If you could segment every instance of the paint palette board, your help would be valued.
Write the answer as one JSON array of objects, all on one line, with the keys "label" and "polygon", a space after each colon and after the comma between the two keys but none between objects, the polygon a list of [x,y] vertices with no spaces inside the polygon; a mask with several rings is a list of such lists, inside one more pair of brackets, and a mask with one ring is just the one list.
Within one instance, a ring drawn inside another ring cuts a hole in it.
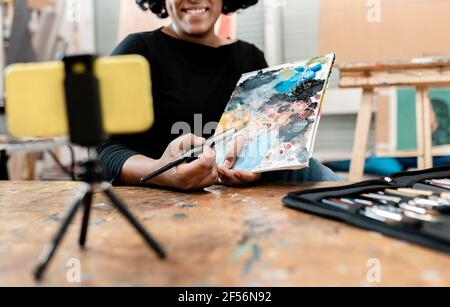
[{"label": "paint palette board", "polygon": [[313,152],[314,143],[319,122],[325,94],[335,58],[335,54],[329,54],[325,56],[312,58],[307,60],[283,65],[245,74],[241,77],[223,114],[216,131],[216,136],[230,129],[236,129],[236,133],[220,144],[216,144],[217,158],[218,165],[223,165],[226,157],[236,155],[238,158],[233,168],[258,173],[278,170],[295,169],[301,169],[307,167]]}]

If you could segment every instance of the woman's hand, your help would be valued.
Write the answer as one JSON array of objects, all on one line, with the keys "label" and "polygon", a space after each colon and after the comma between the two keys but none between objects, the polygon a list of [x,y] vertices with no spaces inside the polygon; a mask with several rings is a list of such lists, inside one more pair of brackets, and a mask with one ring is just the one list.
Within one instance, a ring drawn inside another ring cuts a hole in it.
[{"label": "woman's hand", "polygon": [[220,167],[218,171],[219,178],[221,183],[228,186],[238,186],[247,185],[253,183],[257,181],[261,178],[261,174],[257,174],[245,171],[239,170],[234,170],[228,169],[224,167]]},{"label": "woman's hand", "polygon": [[[187,191],[194,191],[216,184],[218,179],[218,173],[216,161],[216,154],[214,150],[206,146],[205,145],[203,152],[198,159],[190,163],[184,163],[166,172],[164,176],[168,186]],[[179,157],[184,153],[194,147],[203,145],[206,142],[204,138],[200,138],[192,134],[188,134],[178,138],[171,142],[162,156],[158,161],[161,166]]]},{"label": "woman's hand", "polygon": [[[149,181],[148,183],[155,185],[174,188],[186,191],[195,191],[216,184],[218,179],[218,174],[216,160],[216,155],[214,150],[205,146],[203,153],[198,159],[190,163],[185,163],[173,168]],[[156,160],[140,155],[133,156],[125,162],[121,172],[121,181],[126,184],[139,184],[140,178],[150,173],[172,161],[178,158],[184,153],[193,147],[205,144],[205,139],[196,136],[192,134],[188,134],[180,137],[171,142],[160,159]]]},{"label": "woman's hand", "polygon": [[247,141],[244,135],[237,135],[234,139],[234,143],[228,153],[226,154],[225,159],[223,166],[218,168],[218,173],[220,181],[225,185],[231,186],[242,185],[246,185],[257,181],[261,178],[261,174],[257,174],[245,171],[239,170],[232,170],[232,168],[235,164],[240,153],[244,147]]}]

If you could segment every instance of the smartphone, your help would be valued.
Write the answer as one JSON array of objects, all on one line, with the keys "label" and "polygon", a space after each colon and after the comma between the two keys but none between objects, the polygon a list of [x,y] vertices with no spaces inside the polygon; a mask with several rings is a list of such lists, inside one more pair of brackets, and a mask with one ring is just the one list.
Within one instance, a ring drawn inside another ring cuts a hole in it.
[{"label": "smartphone", "polygon": [[[6,68],[5,75],[5,106],[9,133],[16,138],[59,137],[69,135],[64,86],[65,73],[63,61],[40,63],[14,64]],[[136,133],[148,130],[154,122],[153,105],[149,62],[141,55],[125,55],[120,56],[97,58],[94,64],[94,72],[99,82],[100,102],[104,132],[110,135]]]}]

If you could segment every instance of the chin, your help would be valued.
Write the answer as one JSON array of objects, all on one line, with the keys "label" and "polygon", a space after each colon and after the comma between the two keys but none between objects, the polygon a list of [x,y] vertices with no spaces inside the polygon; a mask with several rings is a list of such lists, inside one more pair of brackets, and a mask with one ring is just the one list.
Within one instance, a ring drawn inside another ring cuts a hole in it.
[{"label": "chin", "polygon": [[184,27],[183,26],[185,33],[186,33],[193,36],[202,36],[208,34],[210,30],[214,28],[214,26],[206,25],[188,25]]}]

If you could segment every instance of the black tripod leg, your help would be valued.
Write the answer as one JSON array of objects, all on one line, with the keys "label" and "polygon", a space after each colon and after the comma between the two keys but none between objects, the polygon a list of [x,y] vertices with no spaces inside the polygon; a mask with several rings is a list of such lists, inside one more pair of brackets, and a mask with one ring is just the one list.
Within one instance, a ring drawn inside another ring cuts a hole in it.
[{"label": "black tripod leg", "polygon": [[107,187],[103,187],[103,191],[106,195],[111,201],[114,206],[118,209],[120,213],[124,215],[127,220],[129,221],[145,240],[148,244],[157,254],[161,258],[165,258],[166,254],[162,248],[150,235],[145,229],[134,217],[123,202],[114,194],[108,183]]},{"label": "black tripod leg", "polygon": [[82,202],[84,207],[84,211],[83,216],[81,230],[79,241],[79,245],[84,248],[86,240],[88,229],[90,214],[92,202],[93,192],[91,188],[85,195],[85,196]]},{"label": "black tripod leg", "polygon": [[9,180],[8,172],[7,167],[8,158],[7,153],[6,151],[1,150],[0,153],[0,180]]},{"label": "black tripod leg", "polygon": [[43,251],[40,258],[37,266],[34,272],[34,276],[36,280],[40,280],[43,275],[55,252],[63,238],[67,229],[74,217],[79,206],[82,202],[85,197],[87,190],[80,190],[80,194],[75,197],[70,206],[69,210],[63,219],[62,223],[60,227],[50,243]]}]

